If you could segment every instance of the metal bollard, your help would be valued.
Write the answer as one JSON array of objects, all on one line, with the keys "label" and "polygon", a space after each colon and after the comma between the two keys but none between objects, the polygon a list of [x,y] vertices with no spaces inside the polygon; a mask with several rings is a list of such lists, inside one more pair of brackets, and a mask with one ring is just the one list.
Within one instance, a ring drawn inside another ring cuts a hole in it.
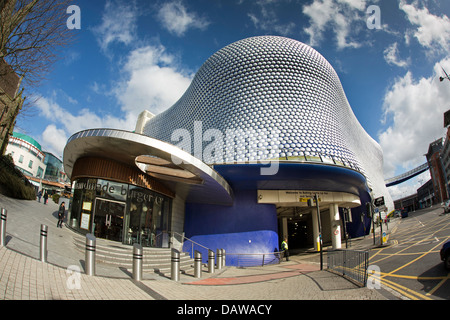
[{"label": "metal bollard", "polygon": [[85,261],[85,271],[87,275],[92,276],[90,275],[95,275],[95,258],[96,244],[96,240],[95,236],[91,234],[87,234],[86,236],[86,240]]},{"label": "metal bollard", "polygon": [[180,271],[180,255],[179,251],[173,248],[172,247],[171,258],[171,280],[178,281],[179,281]]},{"label": "metal bollard", "polygon": [[142,280],[142,276],[143,268],[142,270],[143,258],[143,249],[141,245],[135,243],[133,246],[133,279],[137,281],[141,281]]},{"label": "metal bollard", "polygon": [[48,226],[43,224],[41,224],[40,233],[40,260],[43,262],[47,262],[47,242]]},{"label": "metal bollard", "polygon": [[201,278],[202,274],[202,254],[198,251],[196,249],[194,257],[194,277],[197,278]]},{"label": "metal bollard", "polygon": [[218,270],[222,269],[222,253],[221,249],[217,249],[217,255],[216,253],[217,261],[217,268]]},{"label": "metal bollard", "polygon": [[6,246],[6,226],[7,214],[7,210],[3,208],[1,209],[0,228],[0,247],[5,246]]},{"label": "metal bollard", "polygon": [[214,251],[210,250],[208,250],[208,272],[210,273],[214,273],[215,263],[215,256]]},{"label": "metal bollard", "polygon": [[222,249],[222,267],[225,267],[226,265],[226,254],[225,249]]}]

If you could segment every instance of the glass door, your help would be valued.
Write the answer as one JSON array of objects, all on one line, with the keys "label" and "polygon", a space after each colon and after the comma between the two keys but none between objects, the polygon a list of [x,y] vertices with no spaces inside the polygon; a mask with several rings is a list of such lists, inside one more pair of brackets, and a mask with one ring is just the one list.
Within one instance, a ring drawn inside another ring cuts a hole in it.
[{"label": "glass door", "polygon": [[114,201],[98,198],[96,198],[95,203],[94,218],[93,225],[94,235],[97,237],[115,241],[123,242],[123,223],[125,212],[125,202]]}]

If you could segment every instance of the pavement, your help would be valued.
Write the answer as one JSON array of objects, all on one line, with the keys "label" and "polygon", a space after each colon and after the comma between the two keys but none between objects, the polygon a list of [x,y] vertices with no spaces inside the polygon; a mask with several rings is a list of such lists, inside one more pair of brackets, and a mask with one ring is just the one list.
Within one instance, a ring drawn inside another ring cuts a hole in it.
[{"label": "pavement", "polygon": [[[193,274],[181,274],[178,282],[154,273],[145,273],[141,282],[132,279],[130,270],[101,263],[96,263],[96,276],[86,275],[84,271],[84,254],[76,250],[73,239],[75,232],[66,227],[56,228],[58,205],[49,200],[47,205],[42,202],[13,199],[0,194],[0,208],[7,209],[6,246],[0,248],[0,300],[387,300],[399,298],[382,289],[372,289],[361,287],[337,274],[326,271],[326,258],[324,258],[324,270],[320,270],[320,254],[309,251],[291,252],[290,261],[268,266],[240,268],[227,266],[212,273],[203,272],[201,278],[195,278]],[[41,223],[48,225],[48,255],[47,262],[40,262],[39,244]],[[369,249],[374,246],[372,235],[352,240],[349,249]],[[390,225],[388,232],[395,231],[395,226]]]}]

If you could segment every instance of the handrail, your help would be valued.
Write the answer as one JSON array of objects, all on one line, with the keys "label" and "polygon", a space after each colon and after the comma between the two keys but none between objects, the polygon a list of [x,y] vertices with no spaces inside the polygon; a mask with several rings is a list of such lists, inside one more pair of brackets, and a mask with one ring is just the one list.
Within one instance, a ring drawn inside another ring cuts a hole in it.
[{"label": "handrail", "polygon": [[191,242],[191,251],[190,253],[192,259],[194,256],[194,245],[196,245],[203,248],[207,250],[212,250],[207,247],[200,244],[184,236],[184,234],[181,234],[175,231],[167,231],[169,234],[176,235],[180,236],[182,240],[181,242],[182,244],[182,249],[184,246],[184,240]]},{"label": "handrail", "polygon": [[[257,253],[231,253],[225,252],[225,256],[227,257],[227,261],[235,260],[231,257],[236,256],[237,258],[236,265],[239,267],[262,266],[276,263],[280,263],[284,256],[284,251],[275,251],[277,252]],[[178,235],[182,240],[182,248],[184,248],[184,241],[186,240],[191,243],[191,251],[187,250],[182,252],[189,252],[192,259],[194,256],[194,244],[204,249],[208,252],[209,250],[214,251],[209,248],[188,238],[181,234],[175,231],[166,231],[172,236]]]}]

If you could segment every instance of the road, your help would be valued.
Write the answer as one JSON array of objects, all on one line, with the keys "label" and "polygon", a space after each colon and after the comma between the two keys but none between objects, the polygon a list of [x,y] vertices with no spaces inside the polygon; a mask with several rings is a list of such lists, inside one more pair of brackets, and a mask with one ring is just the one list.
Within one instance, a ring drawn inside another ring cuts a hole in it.
[{"label": "road", "polygon": [[450,300],[450,272],[444,268],[443,263],[440,259],[439,252],[444,242],[450,239],[450,214],[444,214],[442,206],[433,206],[433,207],[409,213],[409,217],[402,219],[401,223],[391,230],[389,241],[390,245],[386,247],[371,249],[369,260],[370,269],[376,271],[370,279],[372,285],[380,284],[385,288],[400,297],[415,300]]}]

